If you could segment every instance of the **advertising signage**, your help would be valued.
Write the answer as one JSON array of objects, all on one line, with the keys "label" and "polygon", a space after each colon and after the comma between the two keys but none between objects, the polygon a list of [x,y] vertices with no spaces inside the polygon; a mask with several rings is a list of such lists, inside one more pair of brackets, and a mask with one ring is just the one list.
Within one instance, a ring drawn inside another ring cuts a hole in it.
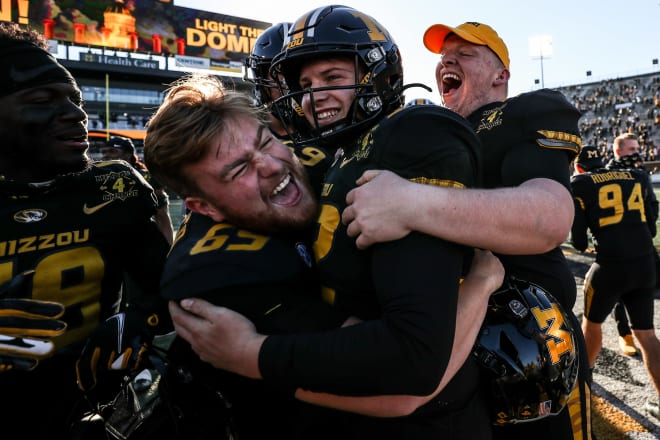
[{"label": "advertising signage", "polygon": [[0,21],[12,21],[28,25],[45,34],[47,38],[82,45],[186,57],[201,57],[209,59],[211,68],[240,72],[243,59],[250,53],[256,39],[271,23],[175,6],[171,0],[122,0],[110,1],[54,0],[47,2],[32,0],[0,0]]}]

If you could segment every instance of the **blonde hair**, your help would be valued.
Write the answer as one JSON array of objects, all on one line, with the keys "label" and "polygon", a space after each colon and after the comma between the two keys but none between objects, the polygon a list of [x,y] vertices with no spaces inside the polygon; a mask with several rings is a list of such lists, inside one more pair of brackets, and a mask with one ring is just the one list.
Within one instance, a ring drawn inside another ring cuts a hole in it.
[{"label": "blonde hair", "polygon": [[144,158],[149,171],[166,186],[181,197],[185,197],[202,193],[195,183],[194,176],[188,176],[183,171],[184,166],[198,162],[204,157],[213,140],[222,134],[224,129],[240,116],[247,116],[266,126],[268,122],[268,112],[256,106],[251,96],[245,93],[225,88],[221,81],[213,75],[199,74],[190,74],[172,84],[167,93],[163,102],[148,122],[146,136],[144,142]]},{"label": "blonde hair", "polygon": [[637,141],[638,141],[638,137],[635,134],[627,132],[629,133],[624,133],[617,136],[613,141],[613,152],[617,158],[618,156],[619,158],[619,153],[621,149],[621,144],[626,140],[631,139]]}]

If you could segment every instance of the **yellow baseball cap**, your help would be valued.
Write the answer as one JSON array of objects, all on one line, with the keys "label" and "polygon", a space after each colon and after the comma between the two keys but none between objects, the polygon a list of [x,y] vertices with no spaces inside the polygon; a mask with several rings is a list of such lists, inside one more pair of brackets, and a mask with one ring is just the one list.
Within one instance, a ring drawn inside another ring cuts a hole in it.
[{"label": "yellow baseball cap", "polygon": [[489,26],[485,24],[474,22],[466,22],[454,28],[446,25],[439,24],[435,24],[429,27],[425,32],[423,38],[423,42],[427,49],[434,53],[440,53],[445,40],[449,34],[453,33],[465,40],[474,44],[487,46],[495,53],[502,62],[507,70],[509,67],[509,57],[508,50],[504,42],[499,36],[496,31]]}]

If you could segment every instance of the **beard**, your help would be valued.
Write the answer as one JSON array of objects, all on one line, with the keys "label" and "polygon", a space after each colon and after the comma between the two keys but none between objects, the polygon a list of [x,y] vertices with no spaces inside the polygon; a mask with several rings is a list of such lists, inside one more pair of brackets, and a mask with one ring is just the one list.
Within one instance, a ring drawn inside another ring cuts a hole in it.
[{"label": "beard", "polygon": [[274,235],[286,235],[299,234],[305,231],[315,223],[318,213],[318,207],[316,203],[312,201],[306,201],[298,207],[285,210],[284,212],[274,212],[265,215],[249,216],[232,215],[229,211],[225,215],[225,220],[229,223],[238,227],[263,234]]}]

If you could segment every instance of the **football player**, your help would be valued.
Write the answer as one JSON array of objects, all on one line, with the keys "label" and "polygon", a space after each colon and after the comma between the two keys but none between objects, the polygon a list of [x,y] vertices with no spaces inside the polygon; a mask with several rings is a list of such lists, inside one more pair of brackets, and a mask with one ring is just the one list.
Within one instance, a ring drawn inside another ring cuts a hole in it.
[{"label": "football player", "polygon": [[[88,337],[92,337],[79,385],[98,392],[100,382],[111,375],[107,369],[117,369],[117,375],[137,365],[140,350],[168,319],[165,303],[158,296],[158,282],[169,245],[151,219],[155,212],[154,191],[132,167],[121,163],[93,164],[87,154],[87,116],[83,108],[81,92],[72,76],[48,51],[48,43],[40,34],[13,23],[0,23],[0,130],[2,141],[0,148],[0,281],[1,303],[0,387],[3,392],[0,408],[4,432],[36,439],[70,439],[69,426],[87,407],[80,404],[82,395],[77,385],[76,362]],[[124,273],[131,277],[138,289],[121,292]]]},{"label": "football player", "polygon": [[318,146],[308,145],[302,146],[292,141],[297,134],[297,129],[304,120],[301,115],[302,109],[294,100],[286,99],[279,99],[286,87],[275,79],[271,70],[271,64],[274,57],[281,51],[284,39],[291,27],[291,23],[283,22],[267,28],[256,40],[251,54],[244,61],[244,80],[253,83],[253,93],[257,104],[264,107],[269,113],[269,127],[276,136],[291,148],[304,165],[315,192],[319,194],[325,172],[332,162],[336,149],[331,146],[324,148]]},{"label": "football player", "polygon": [[[162,105],[150,121],[145,144],[145,160],[153,172],[184,198],[191,213],[181,228],[167,261],[162,283],[162,294],[172,301],[194,296],[236,310],[251,319],[259,331],[267,333],[309,332],[337,328],[348,318],[348,312],[321,302],[320,288],[311,253],[307,249],[305,232],[316,220],[317,204],[301,164],[284,144],[266,128],[267,114],[263,106],[255,109],[244,95],[225,90],[215,77],[193,76],[180,82],[171,89]],[[221,390],[231,400],[240,438],[288,437],[299,438],[339,438],[335,428],[349,425],[332,423],[332,416],[313,417],[312,407],[304,407],[304,415],[297,411],[291,395],[275,393],[272,384],[242,379],[237,376],[207,370],[202,373],[205,380]],[[462,297],[471,284],[484,293],[496,287],[501,275],[496,260],[479,256],[478,262],[464,282]],[[344,406],[337,395],[333,403],[343,409],[360,410],[357,406]],[[393,414],[399,410],[393,405],[384,409]],[[195,346],[201,342],[197,334],[190,342]],[[276,384],[284,391],[290,387],[288,383]],[[478,279],[486,273],[485,289]],[[190,354],[178,354],[191,362]]]},{"label": "football player", "polygon": [[[644,168],[636,165],[633,155],[640,151],[636,136],[626,133],[615,139],[616,160],[610,161],[607,167],[603,167],[596,147],[584,146],[574,165],[578,173],[571,180],[575,202],[575,217],[571,233],[571,242],[579,251],[587,248],[587,228],[593,234],[596,251],[596,259],[585,276],[584,291],[585,311],[582,323],[590,366],[592,369],[602,348],[602,323],[618,302],[622,303],[630,320],[630,330],[640,345],[644,363],[656,391],[660,394],[660,342],[655,334],[653,310],[655,283],[655,258],[657,254],[652,238],[656,235],[657,203],[649,177]],[[658,398],[654,397],[644,405],[650,414],[658,418]],[[629,159],[629,166],[623,165]]]},{"label": "football player", "polygon": [[[348,194],[349,206],[343,213],[342,221],[348,225],[348,233],[356,239],[358,247],[365,248],[371,244],[400,237],[414,231],[422,231],[449,240],[497,252],[509,274],[537,284],[552,293],[570,316],[574,329],[580,326],[572,311],[576,298],[575,281],[559,246],[568,238],[574,211],[570,188],[570,164],[582,145],[578,125],[580,113],[560,92],[544,89],[507,98],[510,73],[508,49],[494,29],[484,23],[468,22],[455,27],[437,24],[426,30],[423,40],[427,50],[442,55],[435,72],[442,105],[467,118],[480,139],[479,150],[483,156],[482,189],[459,190],[414,184],[387,172],[371,171],[360,178],[360,184],[373,180]],[[578,353],[581,357],[578,383],[566,409],[556,416],[528,423],[498,427],[495,432],[498,438],[536,438],[591,439],[590,378],[582,336],[578,333]],[[531,401],[530,406],[544,403]]]},{"label": "football player", "polygon": [[281,51],[284,38],[292,23],[282,22],[273,25],[265,30],[257,39],[249,56],[245,59],[243,69],[243,79],[253,84],[253,94],[257,104],[263,106],[271,113],[269,117],[270,121],[269,125],[276,136],[280,138],[289,138],[290,130],[279,112],[281,108],[273,106],[273,102],[281,96],[278,81],[272,77],[270,70],[272,59]]},{"label": "football player", "polygon": [[[426,405],[408,408],[409,416],[385,419],[353,416],[350,425],[355,438],[421,438],[487,439],[491,437],[489,416],[478,383],[479,371],[473,359],[467,359],[486,308],[477,307],[474,315],[456,316],[458,291],[463,265],[469,262],[472,249],[422,234],[415,234],[364,252],[357,249],[339,220],[347,192],[365,169],[387,166],[412,179],[436,185],[463,187],[476,185],[480,161],[476,136],[462,118],[452,112],[434,105],[403,108],[403,75],[400,51],[387,31],[371,17],[346,6],[325,6],[309,12],[295,22],[286,38],[283,51],[272,61],[276,79],[285,80],[289,93],[280,99],[294,99],[303,109],[309,125],[302,135],[302,144],[342,147],[340,154],[326,176],[321,197],[321,208],[314,252],[319,268],[324,299],[338,310],[360,317],[366,322],[323,333],[273,335],[266,337],[254,334],[252,326],[224,309],[213,308],[200,299],[180,301],[187,311],[200,315],[196,320],[172,303],[170,308],[178,333],[189,341],[202,358],[219,367],[295,390],[297,396],[311,392],[359,396],[378,394],[429,396]],[[444,376],[451,368],[452,348],[465,348],[456,374],[447,385]],[[454,332],[457,320],[468,326],[469,330]],[[318,403],[327,404],[317,393]]]}]

